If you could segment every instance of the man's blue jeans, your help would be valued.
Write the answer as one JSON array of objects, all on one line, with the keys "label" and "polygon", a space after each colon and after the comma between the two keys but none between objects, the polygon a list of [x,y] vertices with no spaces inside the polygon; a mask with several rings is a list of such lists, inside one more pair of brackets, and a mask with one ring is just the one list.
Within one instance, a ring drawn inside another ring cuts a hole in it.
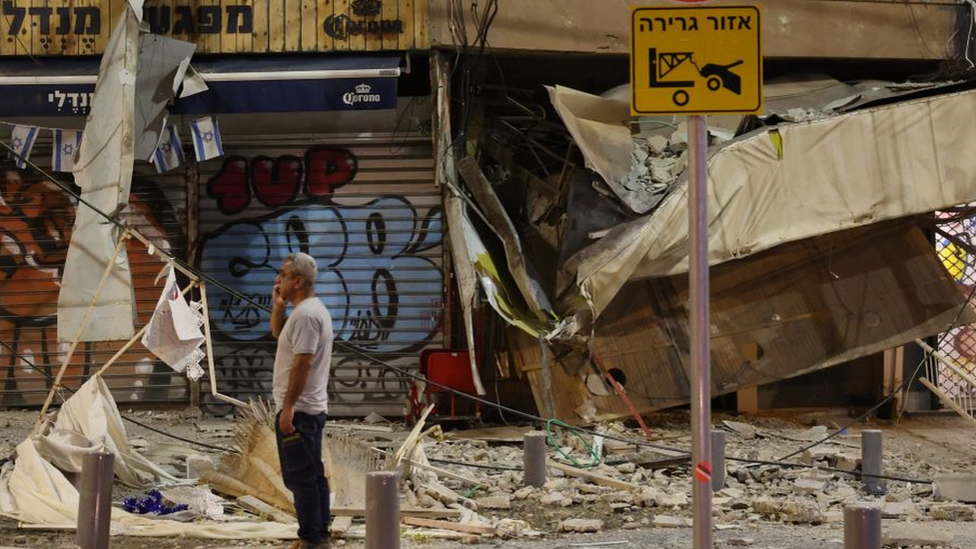
[{"label": "man's blue jeans", "polygon": [[296,431],[288,436],[281,432],[277,415],[275,419],[275,429],[284,484],[294,494],[295,506],[299,525],[298,536],[302,541],[315,545],[329,539],[330,508],[329,501],[329,489],[322,460],[322,433],[326,420],[326,414],[311,415],[295,411],[293,421]]}]

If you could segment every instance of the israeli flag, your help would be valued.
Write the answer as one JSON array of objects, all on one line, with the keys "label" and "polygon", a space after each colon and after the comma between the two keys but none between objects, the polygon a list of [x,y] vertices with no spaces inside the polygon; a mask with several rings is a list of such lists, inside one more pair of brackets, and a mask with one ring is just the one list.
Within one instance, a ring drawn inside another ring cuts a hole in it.
[{"label": "israeli flag", "polygon": [[74,153],[80,148],[83,132],[79,131],[55,129],[53,133],[52,162],[52,167],[55,172],[71,172],[74,166],[73,157]]},{"label": "israeli flag", "polygon": [[193,137],[197,162],[201,162],[222,156],[224,153],[219,132],[218,124],[216,118],[210,116],[191,121],[191,130]]},{"label": "israeli flag", "polygon": [[16,159],[16,166],[21,169],[26,168],[26,162],[29,158],[38,133],[38,128],[30,126],[15,125],[11,135],[11,145],[18,156]]},{"label": "israeli flag", "polygon": [[164,173],[184,164],[185,160],[182,148],[182,144],[175,126],[168,126],[164,132],[161,140],[152,158],[152,160],[157,169],[158,173]]}]

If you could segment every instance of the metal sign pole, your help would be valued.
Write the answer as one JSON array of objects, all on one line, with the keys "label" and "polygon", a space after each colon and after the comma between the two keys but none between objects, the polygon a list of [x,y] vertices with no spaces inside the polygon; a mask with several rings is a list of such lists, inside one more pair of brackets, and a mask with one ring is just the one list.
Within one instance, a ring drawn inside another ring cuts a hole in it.
[{"label": "metal sign pole", "polygon": [[712,537],[711,442],[711,404],[709,346],[709,282],[707,214],[707,168],[706,163],[707,133],[706,116],[690,116],[688,125],[690,154],[689,211],[690,267],[689,273],[691,340],[691,390],[692,439],[694,471],[693,487],[694,549],[713,549]]}]

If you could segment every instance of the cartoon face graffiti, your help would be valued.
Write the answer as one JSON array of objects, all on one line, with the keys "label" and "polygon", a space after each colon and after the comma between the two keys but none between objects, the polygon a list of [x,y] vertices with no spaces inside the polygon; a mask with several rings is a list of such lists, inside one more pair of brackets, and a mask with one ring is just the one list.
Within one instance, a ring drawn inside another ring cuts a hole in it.
[{"label": "cartoon face graffiti", "polygon": [[[319,261],[318,293],[332,313],[336,337],[365,350],[387,353],[415,348],[436,333],[437,328],[429,321],[430,301],[425,295],[439,292],[443,281],[440,269],[429,259],[418,254],[441,244],[441,211],[435,209],[419,224],[413,207],[403,197],[382,197],[360,207],[325,206],[310,204],[284,209],[266,217],[230,223],[205,239],[201,255],[201,270],[265,306],[270,306],[268,294],[278,266],[288,253],[298,251],[307,252]],[[251,340],[266,337],[269,332],[267,313],[212,286],[209,291],[214,325],[224,335],[232,339]]]}]

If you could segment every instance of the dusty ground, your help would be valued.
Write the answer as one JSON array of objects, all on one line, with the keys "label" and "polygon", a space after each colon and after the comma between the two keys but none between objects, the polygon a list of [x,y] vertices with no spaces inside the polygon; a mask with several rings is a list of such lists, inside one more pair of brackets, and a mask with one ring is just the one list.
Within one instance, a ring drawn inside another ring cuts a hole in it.
[{"label": "dusty ground", "polygon": [[[523,499],[512,498],[512,509],[479,511],[486,519],[521,519],[542,534],[538,538],[482,539],[480,545],[495,547],[543,548],[601,546],[683,548],[692,546],[690,528],[655,528],[650,523],[661,514],[683,519],[692,516],[688,505],[634,505],[614,513],[607,500],[582,501],[576,481],[559,489],[577,501],[565,507],[539,503],[543,491]],[[833,443],[819,447],[813,454],[857,453],[859,429],[882,428],[885,432],[886,474],[927,479],[945,472],[972,472],[976,465],[976,428],[954,415],[905,418],[897,424],[861,423]],[[843,548],[843,526],[835,513],[819,524],[793,524],[771,517],[761,517],[750,509],[736,509],[728,502],[716,506],[716,524],[723,528],[716,533],[716,547],[752,547],[768,549]],[[716,425],[726,419],[749,424],[757,433],[727,432],[728,455],[758,459],[775,459],[807,444],[803,439],[811,426],[820,425],[832,429],[851,421],[841,413],[820,412],[750,418],[716,416]],[[901,521],[918,521],[954,536],[951,548],[976,549],[976,521],[933,521],[926,513],[931,504],[930,485],[888,482],[889,493],[913,498],[920,508],[917,516],[884,520],[886,529]],[[219,446],[230,446],[229,432],[221,422],[207,419],[201,425],[177,412],[139,413],[130,415],[154,427],[196,441]],[[500,443],[428,441],[426,454],[461,461],[508,464],[518,458],[518,446]],[[288,547],[288,542],[207,540],[178,538],[114,538],[112,547],[156,549],[228,548],[235,547]],[[0,519],[0,546],[33,548],[66,547],[73,543],[73,533],[21,529],[10,519]],[[0,457],[5,457],[27,436],[37,415],[32,412],[0,411]],[[765,494],[775,498],[800,498],[788,490],[793,478],[808,478],[809,471],[792,472],[775,470],[760,483],[729,481],[752,497]],[[484,485],[472,498],[509,493],[518,487],[519,474],[445,465],[450,470],[484,480]],[[667,414],[653,417],[651,427],[660,443],[684,449],[690,443],[686,414]],[[677,493],[691,485],[685,470],[667,469],[647,474],[644,484],[669,487]],[[559,534],[559,523],[566,518],[598,518],[604,520],[603,530],[595,534]],[[185,444],[127,423],[131,439],[147,441],[149,445],[189,447]],[[436,549],[459,546],[461,541],[436,540],[422,534],[403,538],[401,547],[428,547]],[[836,489],[859,484],[848,477],[833,477],[828,483],[827,495],[817,496],[826,506]],[[351,548],[364,546],[361,540],[339,540],[336,545]],[[858,495],[855,499],[883,503],[884,499]],[[796,462],[812,458],[809,454],[795,457]],[[626,468],[620,478],[630,478],[630,468]],[[198,448],[199,453],[219,454],[215,451]],[[625,434],[636,439],[639,433],[627,430]],[[620,456],[627,457],[626,449],[617,448]],[[450,485],[460,493],[463,487]],[[179,466],[169,465],[179,474]]]}]

